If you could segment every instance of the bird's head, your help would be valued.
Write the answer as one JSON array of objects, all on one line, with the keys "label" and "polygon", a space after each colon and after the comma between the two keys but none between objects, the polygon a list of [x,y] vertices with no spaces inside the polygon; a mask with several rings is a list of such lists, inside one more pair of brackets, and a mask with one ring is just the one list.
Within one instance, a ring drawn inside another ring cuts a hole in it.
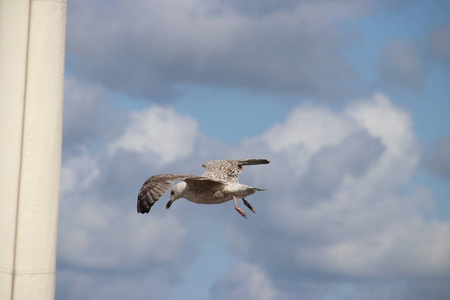
[{"label": "bird's head", "polygon": [[174,185],[170,193],[170,199],[166,206],[166,210],[167,208],[168,210],[174,201],[183,197],[183,194],[186,186],[186,182],[182,181]]}]

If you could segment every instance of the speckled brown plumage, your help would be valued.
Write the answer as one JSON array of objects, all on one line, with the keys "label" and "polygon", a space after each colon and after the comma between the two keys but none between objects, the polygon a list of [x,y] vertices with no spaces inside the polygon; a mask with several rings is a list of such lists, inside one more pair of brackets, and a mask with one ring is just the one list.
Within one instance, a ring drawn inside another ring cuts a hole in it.
[{"label": "speckled brown plumage", "polygon": [[211,177],[220,179],[225,180],[231,182],[238,182],[239,178],[237,174],[241,173],[244,165],[250,165],[267,164],[270,162],[265,159],[247,159],[245,160],[214,160],[206,162],[202,166],[206,168],[205,173],[201,176],[206,177]]}]

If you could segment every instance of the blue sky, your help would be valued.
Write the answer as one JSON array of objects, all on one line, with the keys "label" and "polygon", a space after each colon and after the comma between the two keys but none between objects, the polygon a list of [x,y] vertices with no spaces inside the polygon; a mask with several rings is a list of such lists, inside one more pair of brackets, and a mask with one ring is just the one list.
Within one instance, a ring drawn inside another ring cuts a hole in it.
[{"label": "blue sky", "polygon": [[[162,1],[86,1],[69,2],[67,28],[63,158],[57,268],[57,299],[337,299],[445,299],[450,293],[450,154],[450,4],[446,1],[381,1],[359,0],[337,1],[255,1],[214,0]],[[244,219],[233,210],[232,202],[213,206],[197,205],[181,199],[166,211],[167,194],[158,201],[148,215],[136,215],[136,196],[143,182],[152,175],[163,173],[202,173],[201,163],[211,159],[269,158],[269,166],[248,166],[240,177],[243,183],[267,189],[248,198],[257,212]]]}]

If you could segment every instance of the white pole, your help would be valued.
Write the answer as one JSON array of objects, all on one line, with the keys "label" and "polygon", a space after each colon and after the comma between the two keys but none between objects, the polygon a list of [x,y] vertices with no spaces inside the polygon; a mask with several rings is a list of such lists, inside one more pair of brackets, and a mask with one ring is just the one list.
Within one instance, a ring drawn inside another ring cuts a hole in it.
[{"label": "white pole", "polygon": [[0,0],[0,241],[0,299],[54,299],[55,285],[57,222],[61,152],[62,108],[66,11],[66,0]]}]

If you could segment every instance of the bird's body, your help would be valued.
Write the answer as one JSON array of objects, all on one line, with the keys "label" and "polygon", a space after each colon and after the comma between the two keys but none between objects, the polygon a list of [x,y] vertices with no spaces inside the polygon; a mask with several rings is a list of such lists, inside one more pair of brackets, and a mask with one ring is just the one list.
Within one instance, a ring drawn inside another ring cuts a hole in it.
[{"label": "bird's body", "polygon": [[208,189],[202,189],[195,185],[191,185],[187,184],[183,192],[183,198],[195,203],[202,204],[217,204],[225,202],[233,199],[233,195],[237,198],[243,198],[250,195],[256,193],[254,192],[261,189],[253,188],[249,186],[237,183],[228,183],[226,184],[221,184],[213,186]]},{"label": "bird's body", "polygon": [[216,204],[225,202],[234,199],[235,208],[242,216],[246,217],[245,212],[237,206],[237,198],[242,198],[245,205],[254,212],[254,210],[251,206],[244,198],[258,191],[264,190],[244,185],[239,183],[237,173],[241,173],[243,165],[269,164],[269,161],[264,159],[249,159],[247,160],[218,160],[206,162],[202,166],[206,168],[205,172],[201,177],[187,174],[164,174],[152,176],[145,182],[140,191],[138,197],[137,209],[138,213],[148,213],[155,202],[172,186],[174,181],[182,180],[175,185],[171,191],[171,197],[165,208],[168,209],[174,201],[180,198],[184,198],[192,202],[200,204]]}]

